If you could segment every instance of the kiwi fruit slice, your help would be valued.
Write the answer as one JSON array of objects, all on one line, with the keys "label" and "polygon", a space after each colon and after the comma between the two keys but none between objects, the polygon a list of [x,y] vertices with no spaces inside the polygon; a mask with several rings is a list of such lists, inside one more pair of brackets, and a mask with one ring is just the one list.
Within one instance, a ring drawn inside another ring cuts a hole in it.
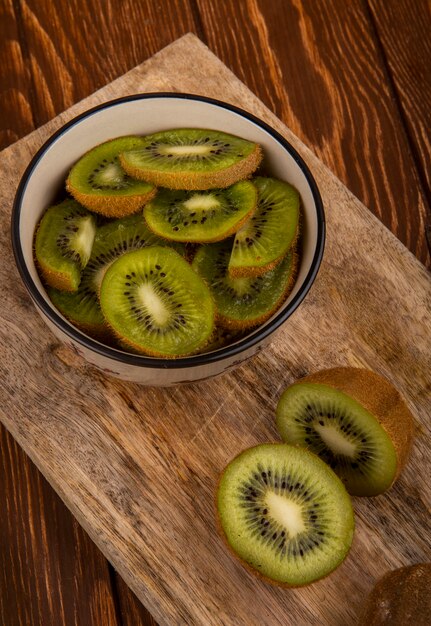
[{"label": "kiwi fruit slice", "polygon": [[133,149],[140,145],[140,137],[127,136],[110,140],[95,147],[81,157],[72,168],[66,182],[66,188],[76,200],[90,210],[108,217],[121,217],[135,213],[150,199],[155,195],[156,189],[152,184],[138,180],[133,179],[124,171],[119,162],[118,156],[120,152]]},{"label": "kiwi fruit slice", "polygon": [[262,158],[260,145],[220,131],[201,129],[173,129],[156,133],[142,138],[140,146],[135,149],[124,150],[120,157],[121,165],[130,176],[150,182],[157,186],[183,190],[201,190],[227,187],[249,176],[258,166]]},{"label": "kiwi fruit slice", "polygon": [[391,486],[399,474],[406,461],[413,435],[413,418],[398,391],[385,379],[372,371],[354,368],[336,368],[318,372],[303,379],[289,387],[282,394],[276,410],[277,427],[283,440],[289,443],[306,447],[320,456],[340,477],[352,495],[363,496],[373,496],[382,493]]},{"label": "kiwi fruit slice", "polygon": [[308,584],[327,575],[343,561],[351,545],[354,528],[354,517],[350,498],[342,483],[333,471],[315,455],[303,449],[290,445],[268,443],[247,449],[230,462],[221,475],[217,495],[217,507],[221,529],[229,547],[253,572],[283,586],[299,586]]},{"label": "kiwi fruit slice", "polygon": [[252,180],[258,191],[258,206],[253,216],[236,234],[229,266],[229,272],[232,277],[244,277],[260,275],[274,268],[282,259],[295,241],[298,234],[298,230],[300,211],[300,202],[299,195],[296,189],[287,183],[273,178],[258,177]]},{"label": "kiwi fruit slice", "polygon": [[293,286],[296,274],[297,256],[294,252],[290,252],[275,268],[260,276],[235,278],[230,277],[228,271],[228,265],[232,247],[232,239],[214,244],[209,244],[201,247],[195,255],[192,266],[202,277],[206,281],[210,288],[216,303],[218,321],[220,325],[232,330],[241,330],[253,327],[264,322],[276,311],[286,298]]},{"label": "kiwi fruit slice", "polygon": [[[74,293],[67,293],[54,289],[49,290],[49,295],[53,303],[66,318],[84,332],[98,339],[109,338],[110,332],[99,306],[98,294],[104,274],[111,263],[124,253],[152,245],[163,245],[163,241],[148,229],[141,214],[135,214],[106,224],[97,228],[96,234],[90,259],[82,274],[82,279],[78,290]],[[179,252],[184,254],[184,247],[176,243]]]},{"label": "kiwi fruit slice", "polygon": [[35,257],[43,278],[49,286],[66,291],[76,291],[81,281],[81,273],[90,258],[96,227],[95,217],[74,200],[68,199],[58,205],[48,208],[41,220],[37,229],[35,239]]},{"label": "kiwi fruit slice", "polygon": [[124,254],[109,267],[102,281],[100,291],[100,306],[107,322],[122,343],[151,356],[170,357],[185,356],[194,352],[205,345],[211,337],[214,327],[215,307],[208,287],[184,259],[174,250],[159,246],[153,246]]},{"label": "kiwi fruit slice", "polygon": [[198,352],[202,353],[206,353],[214,351],[236,342],[243,338],[246,333],[238,331],[233,331],[216,324],[215,328],[211,337],[208,343]]},{"label": "kiwi fruit slice", "polygon": [[166,189],[160,190],[155,198],[144,207],[144,217],[150,229],[157,234],[167,239],[185,242],[201,243],[219,241],[236,232],[252,214],[256,207],[257,199],[256,189],[250,181],[241,181],[225,189],[221,189],[196,192],[172,190]]},{"label": "kiwi fruit slice", "polygon": [[360,626],[429,626],[431,622],[431,563],[421,563],[410,566],[406,566],[387,573],[383,578],[378,581],[367,600],[364,611],[359,622]]}]

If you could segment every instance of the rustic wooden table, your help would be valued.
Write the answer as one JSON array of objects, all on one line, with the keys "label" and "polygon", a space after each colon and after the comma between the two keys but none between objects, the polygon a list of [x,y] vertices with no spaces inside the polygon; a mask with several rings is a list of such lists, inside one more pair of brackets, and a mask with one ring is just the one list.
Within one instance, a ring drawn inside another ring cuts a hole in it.
[{"label": "rustic wooden table", "polygon": [[[193,31],[298,135],[427,267],[430,263],[426,240],[427,211],[431,208],[431,145],[427,134],[431,126],[431,6],[428,0],[281,0],[168,0],[162,3],[145,0],[72,0],[54,3],[50,0],[0,0],[0,148],[4,148],[96,89],[133,67],[179,36]],[[141,626],[155,623],[73,518],[52,489],[2,426],[0,433],[0,504],[4,509],[0,521],[0,623],[5,626],[58,626],[62,624],[84,626]]]}]

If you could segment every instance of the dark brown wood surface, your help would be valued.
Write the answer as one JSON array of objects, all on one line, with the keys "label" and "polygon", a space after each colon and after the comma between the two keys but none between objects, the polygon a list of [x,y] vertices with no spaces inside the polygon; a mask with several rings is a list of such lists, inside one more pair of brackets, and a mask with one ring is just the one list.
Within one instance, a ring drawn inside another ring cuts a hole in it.
[{"label": "dark brown wood surface", "polygon": [[[431,51],[427,33],[431,27],[430,4],[424,1],[350,2],[327,0],[321,2],[277,1],[181,0],[162,2],[68,2],[0,0],[0,147],[5,147],[83,97],[138,64],[177,37],[189,31],[195,32],[347,185],[425,264],[429,264],[424,232],[429,196],[429,119]],[[152,624],[151,618],[115,573],[44,480],[4,430],[1,434],[1,473],[0,492],[3,514],[0,518],[0,618],[5,625],[69,624],[86,625],[130,625]]]}]

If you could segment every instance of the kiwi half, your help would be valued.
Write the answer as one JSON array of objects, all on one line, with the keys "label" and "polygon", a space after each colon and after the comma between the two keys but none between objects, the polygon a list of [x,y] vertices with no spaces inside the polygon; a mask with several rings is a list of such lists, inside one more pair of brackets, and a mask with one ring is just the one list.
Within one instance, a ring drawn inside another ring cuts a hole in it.
[{"label": "kiwi half", "polygon": [[[96,234],[90,259],[82,274],[82,279],[78,289],[75,293],[67,293],[53,289],[48,292],[53,303],[63,315],[84,332],[98,339],[107,338],[111,335],[100,308],[98,294],[104,274],[111,263],[124,253],[139,249],[145,246],[161,245],[165,243],[148,229],[141,214],[137,214],[114,221],[97,228]],[[184,252],[184,247],[176,243],[179,253]]]},{"label": "kiwi half", "polygon": [[404,567],[387,573],[383,578],[378,581],[367,600],[364,611],[359,622],[359,626],[429,626],[431,622],[431,563],[421,563],[410,566]]},{"label": "kiwi half", "polygon": [[289,443],[304,446],[319,455],[341,477],[351,495],[370,496],[381,494],[392,485],[405,463],[411,444],[413,432],[413,418],[397,390],[385,379],[371,371],[353,368],[335,368],[315,373],[287,388],[281,396],[276,412],[278,429],[283,440]]},{"label": "kiwi half", "polygon": [[58,205],[48,208],[41,220],[35,236],[35,256],[42,275],[47,284],[58,289],[68,291],[77,291],[81,280],[81,273],[90,258],[96,227],[95,217],[74,200],[68,199]]},{"label": "kiwi half", "polygon": [[155,195],[156,189],[152,184],[139,180],[135,180],[128,176],[121,166],[118,157],[119,153],[128,150],[132,150],[140,145],[141,140],[139,137],[127,136],[110,140],[97,146],[82,156],[72,168],[66,182],[66,187],[75,199],[90,210],[108,217],[121,217],[135,213],[149,200]]},{"label": "kiwi half", "polygon": [[209,244],[201,247],[195,255],[192,266],[208,284],[216,302],[217,316],[220,325],[232,330],[241,330],[253,327],[266,321],[281,305],[293,287],[296,272],[297,258],[295,253],[289,253],[276,268],[258,277],[231,278],[228,273],[228,265],[232,247],[232,239],[214,244]]},{"label": "kiwi half", "polygon": [[227,187],[249,176],[258,166],[262,157],[260,145],[220,131],[201,129],[173,129],[142,137],[140,145],[136,149],[124,150],[120,157],[121,165],[130,176],[150,182],[157,186],[183,190],[201,190]]},{"label": "kiwi half", "polygon": [[297,237],[300,211],[299,195],[296,189],[287,183],[273,178],[258,177],[252,180],[258,191],[258,205],[254,214],[236,234],[229,266],[229,272],[232,277],[246,277],[260,275],[274,268],[286,254]]},{"label": "kiwi half", "polygon": [[217,495],[217,507],[221,529],[229,547],[255,573],[284,586],[299,586],[308,584],[327,575],[343,561],[351,545],[354,528],[354,518],[350,499],[342,483],[332,470],[315,455],[303,449],[283,444],[261,444],[244,451],[232,460],[221,475]]},{"label": "kiwi half", "polygon": [[197,351],[210,339],[214,327],[215,307],[208,287],[184,259],[174,250],[156,245],[140,250],[124,254],[109,267],[103,279],[100,290],[100,306],[107,322],[122,343],[151,356],[170,357],[184,356]]},{"label": "kiwi half", "polygon": [[257,198],[257,190],[250,181],[241,181],[226,189],[195,192],[179,191],[164,189],[159,191],[156,197],[144,207],[144,217],[150,229],[162,237],[176,241],[200,243],[218,241],[224,239],[238,230],[251,215],[256,208]]}]

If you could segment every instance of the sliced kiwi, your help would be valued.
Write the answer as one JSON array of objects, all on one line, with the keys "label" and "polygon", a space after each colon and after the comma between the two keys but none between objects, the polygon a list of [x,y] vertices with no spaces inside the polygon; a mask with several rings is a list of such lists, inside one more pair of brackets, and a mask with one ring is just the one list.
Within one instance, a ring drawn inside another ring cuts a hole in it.
[{"label": "sliced kiwi", "polygon": [[121,217],[135,213],[150,199],[155,195],[156,189],[151,183],[135,180],[125,173],[119,162],[118,156],[120,152],[133,149],[140,145],[141,139],[137,137],[127,136],[110,140],[95,147],[79,159],[72,168],[66,182],[67,189],[75,199],[90,210],[108,217]]},{"label": "sliced kiwi", "polygon": [[102,311],[108,323],[122,343],[151,356],[170,357],[184,356],[197,351],[210,339],[214,327],[215,307],[209,290],[203,281],[183,258],[172,249],[159,246],[153,246],[123,255],[110,266],[103,279],[100,291],[100,302]]},{"label": "sliced kiwi", "polygon": [[363,614],[358,622],[359,626],[431,626],[431,563],[420,563],[400,568],[389,572],[377,582],[366,602]]},{"label": "sliced kiwi", "polygon": [[315,455],[303,449],[283,444],[262,444],[244,451],[233,460],[222,473],[217,494],[217,505],[220,523],[225,538],[233,553],[260,575],[283,586],[299,586],[308,584],[327,575],[343,561],[350,547],[353,538],[354,520],[351,501],[342,483],[332,470]]},{"label": "sliced kiwi", "polygon": [[254,214],[236,234],[229,266],[229,274],[234,277],[257,276],[275,267],[285,255],[297,237],[300,211],[299,195],[296,189],[287,183],[273,178],[258,177],[252,180],[258,191],[258,205]]},{"label": "sliced kiwi", "polygon": [[95,217],[74,200],[68,199],[57,205],[49,208],[44,214],[37,229],[35,239],[35,256],[42,275],[47,284],[58,289],[68,291],[76,291],[81,281],[81,273],[90,258],[96,227]]},{"label": "sliced kiwi", "polygon": [[275,268],[260,276],[254,277],[231,278],[228,273],[228,265],[232,247],[232,239],[214,244],[209,244],[201,247],[195,255],[192,266],[204,279],[210,287],[216,303],[219,324],[234,331],[253,327],[264,322],[277,310],[293,287],[296,272],[297,258],[295,253],[291,252]]},{"label": "sliced kiwi", "polygon": [[141,138],[141,145],[135,149],[126,150],[119,156],[123,168],[132,177],[148,181],[158,186],[183,190],[200,190],[227,187],[249,176],[258,166],[262,157],[260,145],[220,131],[201,129],[171,129]]},{"label": "sliced kiwi", "polygon": [[[109,337],[109,330],[99,306],[98,294],[104,274],[111,263],[123,254],[146,246],[167,244],[148,229],[141,214],[137,214],[113,221],[98,228],[96,234],[90,259],[82,274],[82,279],[78,290],[74,293],[67,293],[52,289],[48,292],[53,303],[63,315],[83,331],[98,339]],[[174,244],[180,253],[184,253],[184,247],[179,244]]]},{"label": "sliced kiwi", "polygon": [[335,368],[322,371],[307,377],[287,388],[282,395],[277,407],[277,425],[282,438],[286,442],[306,447],[320,456],[340,477],[351,494],[361,496],[379,495],[391,486],[406,461],[413,434],[413,418],[396,389],[385,379],[371,371],[353,368]]},{"label": "sliced kiwi", "polygon": [[222,348],[226,346],[234,343],[238,341],[244,337],[246,333],[239,331],[234,331],[226,328],[218,324],[216,324],[215,328],[211,337],[208,343],[200,351],[200,353],[206,353],[214,351]]},{"label": "sliced kiwi", "polygon": [[224,190],[223,189],[196,192],[163,189],[159,191],[156,197],[144,207],[144,217],[151,230],[162,237],[172,240],[186,242],[211,242],[221,240],[236,232],[252,214],[256,207],[257,197],[256,189],[250,181],[241,181]]}]

